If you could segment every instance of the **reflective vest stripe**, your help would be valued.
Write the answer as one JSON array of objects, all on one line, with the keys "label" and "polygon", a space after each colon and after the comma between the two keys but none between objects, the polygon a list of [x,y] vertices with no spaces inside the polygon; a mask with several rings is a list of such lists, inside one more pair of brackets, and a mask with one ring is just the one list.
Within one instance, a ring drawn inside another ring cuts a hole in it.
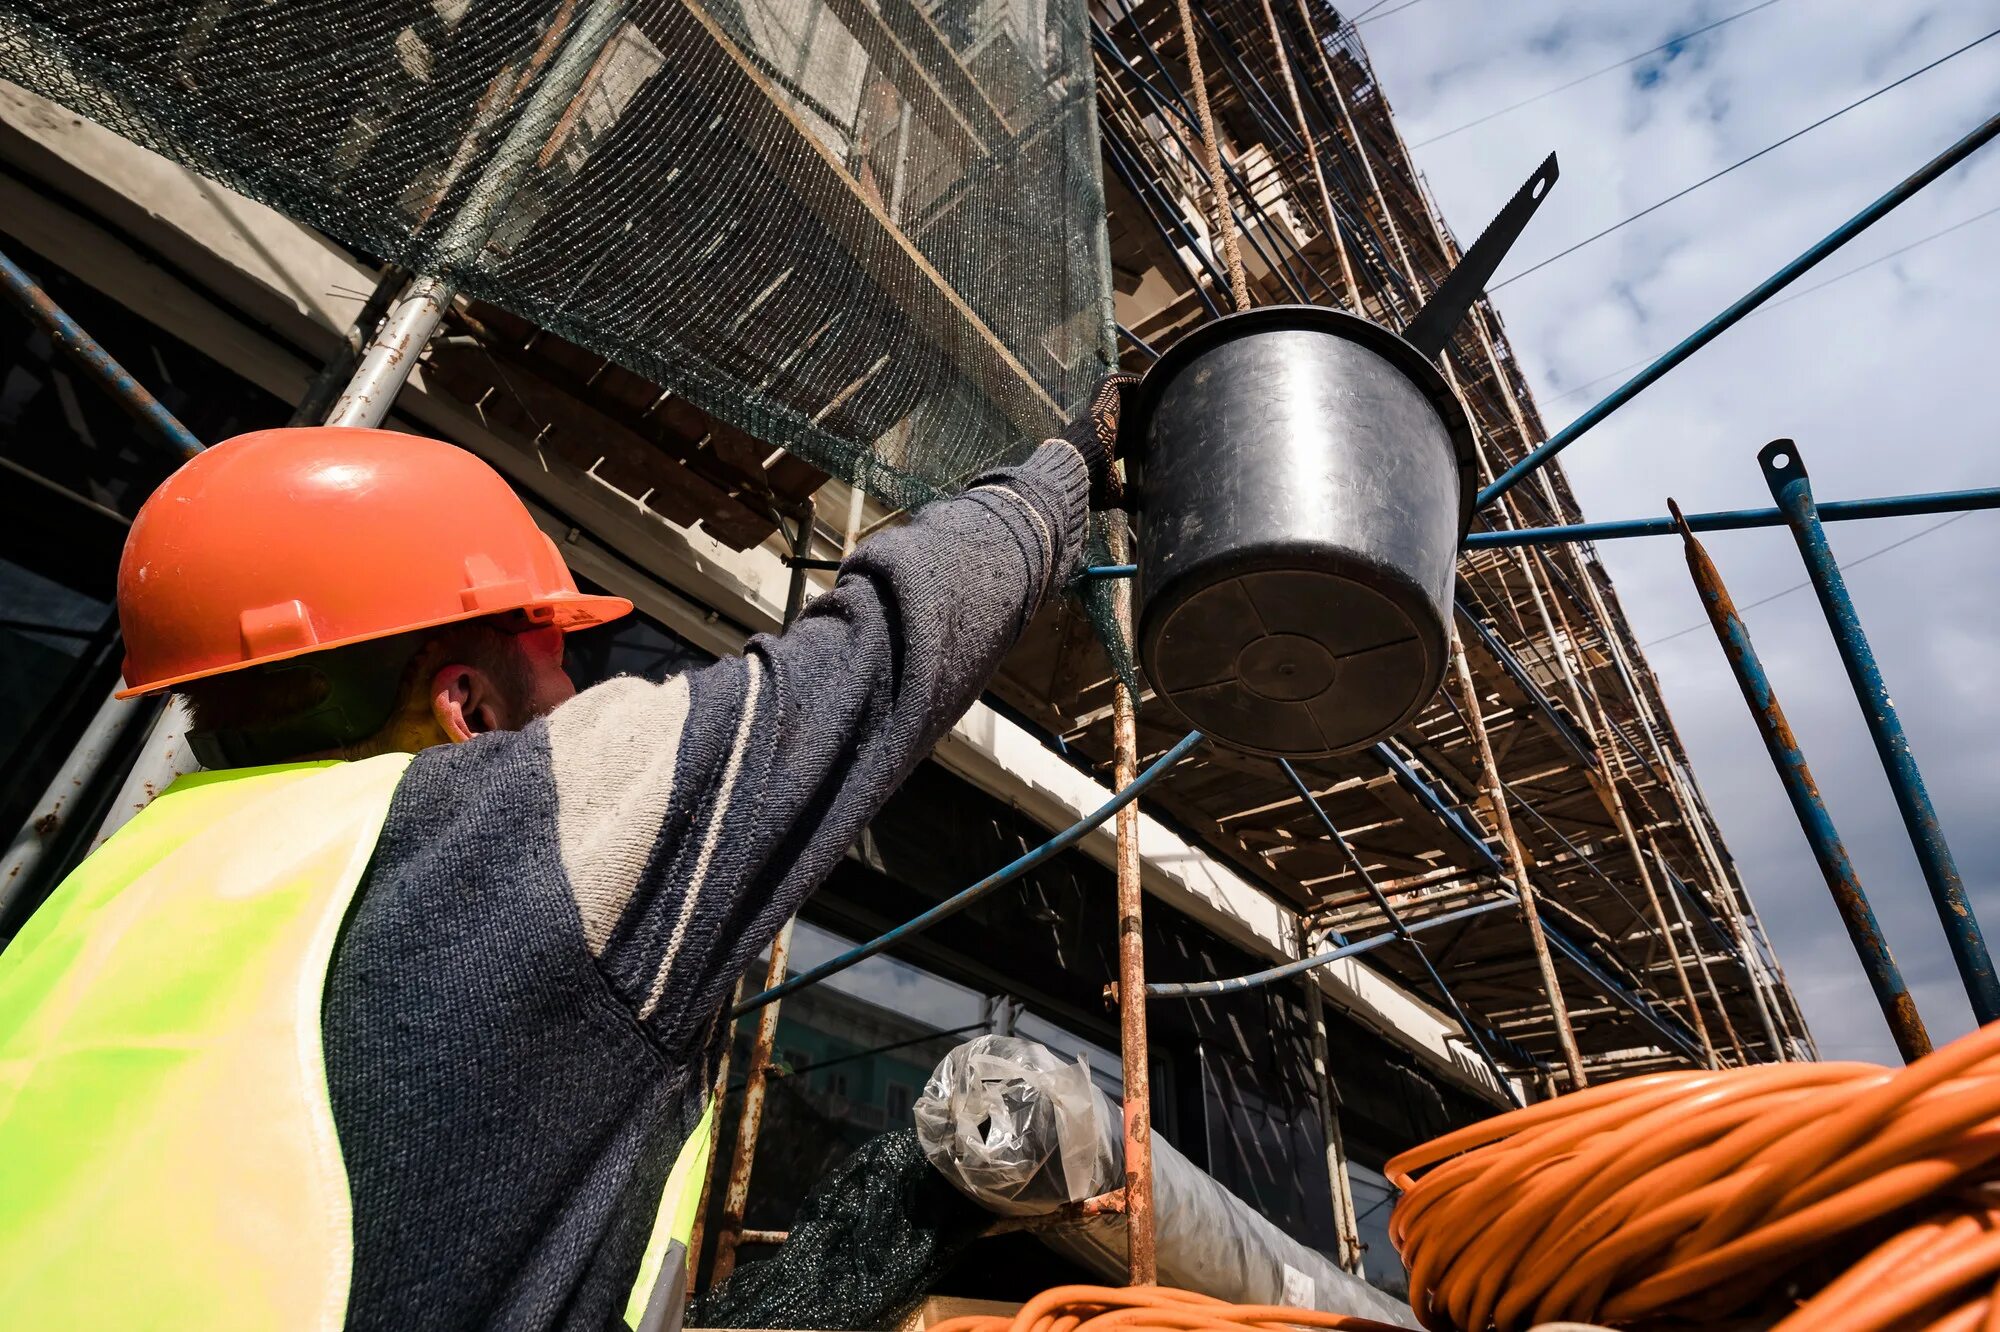
[{"label": "reflective vest stripe", "polygon": [[686,1247],[691,1236],[711,1156],[715,1104],[711,1098],[669,1174],[637,1276],[626,1304],[625,1320],[629,1327],[638,1328],[669,1248],[675,1241]]}]

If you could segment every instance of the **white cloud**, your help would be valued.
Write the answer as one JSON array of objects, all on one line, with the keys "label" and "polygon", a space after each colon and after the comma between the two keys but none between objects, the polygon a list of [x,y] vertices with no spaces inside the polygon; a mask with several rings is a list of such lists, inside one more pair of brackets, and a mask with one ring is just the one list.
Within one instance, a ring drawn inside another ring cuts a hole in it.
[{"label": "white cloud", "polygon": [[[1798,439],[1822,499],[2000,484],[1988,319],[2000,300],[2000,215],[1743,323],[1564,455],[1573,483],[1592,518],[1657,514],[1670,493],[1692,510],[1768,504],[1753,456],[1773,436]],[[1501,276],[1598,230],[2000,24],[1995,0],[1886,5],[1855,0],[1783,0],[1690,43],[1414,152],[1459,234],[1471,237],[1548,149],[1559,151],[1564,176]],[[1498,294],[1496,300],[1540,400],[1668,347],[1994,111],[1999,38]],[[2000,708],[1989,685],[2000,639],[2000,513],[1974,515],[1852,571],[1851,586],[1980,914],[2000,942]],[[1649,653],[1703,784],[1825,1054],[1894,1061],[1886,1030],[1719,650],[1706,630],[1661,643]],[[1435,0],[1362,29],[1406,139],[1415,142],[1745,7],[1732,0],[1656,5]],[[1973,1021],[1858,710],[1811,593],[1795,593],[1745,615],[1933,1036],[1942,1043]],[[1802,287],[2000,204],[2000,148],[1988,147],[1828,261]],[[1642,641],[1704,621],[1676,542],[1655,538],[1602,546]],[[1798,554],[1783,531],[1714,534],[1707,543],[1740,603],[1802,580]],[[1833,527],[1835,552],[1851,561],[1935,520],[1913,519]],[[1617,383],[1616,379],[1547,408],[1553,429]]]}]

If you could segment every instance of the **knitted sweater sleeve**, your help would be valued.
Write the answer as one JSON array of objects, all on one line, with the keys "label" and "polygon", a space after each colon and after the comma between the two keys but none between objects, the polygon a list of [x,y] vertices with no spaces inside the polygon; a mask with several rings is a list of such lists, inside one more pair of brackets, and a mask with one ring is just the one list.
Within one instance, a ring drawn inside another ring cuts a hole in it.
[{"label": "knitted sweater sleeve", "polygon": [[974,701],[1036,611],[1078,562],[1087,516],[1087,469],[1073,445],[1052,440],[1019,466],[986,474],[961,495],[925,507],[909,523],[870,538],[846,560],[831,591],[813,601],[784,633],[753,637],[743,655],[655,684],[629,677],[600,684],[562,706],[546,721],[562,865],[590,947],[615,992],[669,1049],[693,1050],[705,1044],[730,985],[827,874],[902,780]]}]

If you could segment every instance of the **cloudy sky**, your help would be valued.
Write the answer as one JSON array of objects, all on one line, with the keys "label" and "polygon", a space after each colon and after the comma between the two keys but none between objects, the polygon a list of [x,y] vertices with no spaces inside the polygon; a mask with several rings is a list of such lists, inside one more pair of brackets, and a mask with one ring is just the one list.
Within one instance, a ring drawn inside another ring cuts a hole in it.
[{"label": "cloudy sky", "polygon": [[[1778,0],[1709,33],[1458,134],[1422,141],[1745,9],[1755,1],[1391,0],[1360,28],[1406,137],[1455,231],[1468,241],[1547,150],[1559,152],[1563,178],[1500,275],[1502,279],[1999,26],[2000,0]],[[1992,313],[2000,304],[1999,213],[1747,320],[1563,455],[1591,518],[1655,515],[1670,494],[1691,510],[1768,505],[1754,453],[1772,437],[1796,437],[1821,500],[2000,484]],[[1591,382],[1661,352],[2000,107],[2000,37],[1993,40],[1495,295],[1552,430],[1620,381]],[[2000,512],[1968,516],[1862,564],[1863,557],[1940,521],[1926,518],[1831,525],[1831,537],[1926,776],[1976,908],[2000,944],[2000,692]],[[1824,1056],[1895,1060],[1886,1029],[1690,584],[1677,540],[1655,538],[1600,546]],[[1935,1041],[1963,1034],[1973,1020],[1868,736],[1812,593],[1795,590],[1744,614]],[[1799,291],[2000,205],[2000,147],[1988,147],[1802,279]],[[1804,578],[1796,548],[1784,530],[1713,534],[1706,541],[1740,606],[1783,592]]]}]

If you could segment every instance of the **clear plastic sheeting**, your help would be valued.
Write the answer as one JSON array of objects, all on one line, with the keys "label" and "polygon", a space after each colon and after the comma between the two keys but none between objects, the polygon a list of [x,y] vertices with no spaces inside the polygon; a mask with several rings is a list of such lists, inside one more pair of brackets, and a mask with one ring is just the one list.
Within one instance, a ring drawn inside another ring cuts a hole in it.
[{"label": "clear plastic sheeting", "polygon": [[1100,1149],[1106,1138],[1115,1138],[1115,1115],[1107,1120],[1104,1097],[1094,1088],[1082,1056],[1068,1064],[1042,1045],[1015,1037],[984,1035],[958,1046],[941,1061],[914,1108],[917,1135],[931,1164],[961,1189],[997,1213],[1013,1216],[1037,1215],[1111,1190],[1121,1184],[1121,1168]]},{"label": "clear plastic sheeting", "polygon": [[[1113,1188],[1123,1179],[1121,1112],[1090,1080],[1080,1060],[1071,1066],[1035,1042],[984,1035],[956,1048],[941,1062],[915,1108],[917,1138],[931,1164],[964,1191],[996,1212],[1014,1216],[1042,1214]],[[1336,1267],[1323,1255],[1291,1238],[1154,1134],[1152,1139],[1159,1281],[1238,1303],[1287,1305],[1358,1315],[1413,1328],[1419,1326],[1407,1305]],[[1036,1232],[1053,1249],[1112,1280],[1123,1280],[1127,1254],[1123,1217],[1112,1216]]]}]

